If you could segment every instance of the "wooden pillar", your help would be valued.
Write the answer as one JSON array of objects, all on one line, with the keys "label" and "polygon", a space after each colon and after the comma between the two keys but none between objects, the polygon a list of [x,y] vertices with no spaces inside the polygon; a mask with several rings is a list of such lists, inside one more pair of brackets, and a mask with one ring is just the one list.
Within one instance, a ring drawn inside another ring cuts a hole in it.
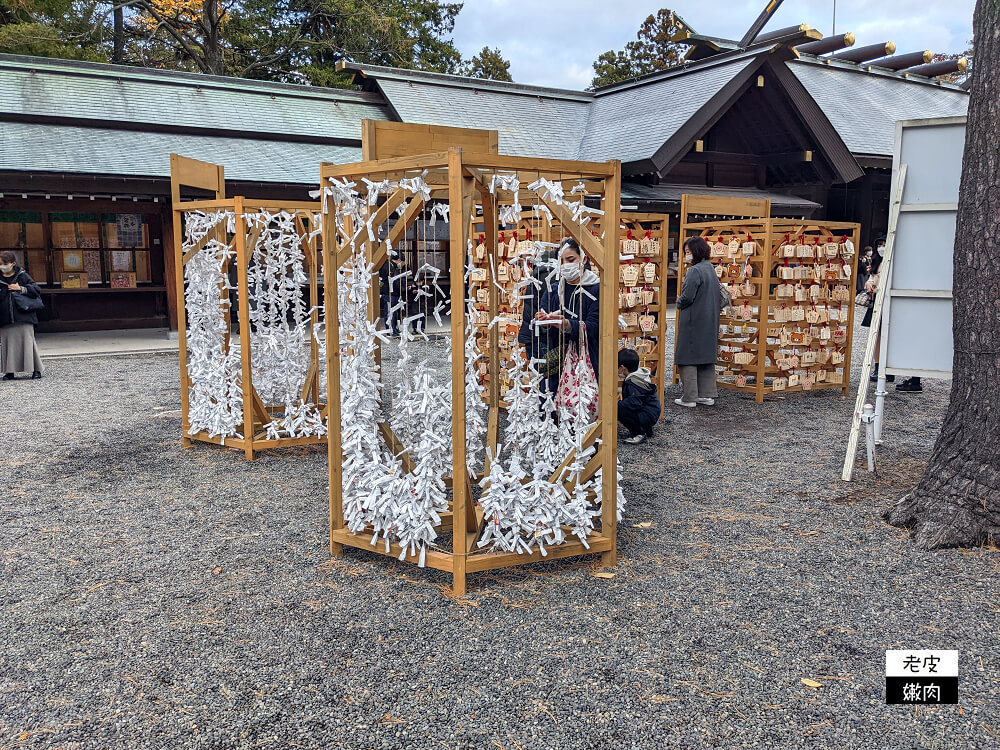
[{"label": "wooden pillar", "polygon": [[448,154],[448,168],[450,217],[449,228],[451,315],[453,455],[453,592],[455,596],[465,595],[468,546],[466,509],[467,484],[464,361],[464,299],[465,236],[467,217],[463,213],[465,204],[464,197],[468,181],[463,175],[461,148],[450,148]]},{"label": "wooden pillar", "polygon": [[323,253],[326,359],[328,388],[327,405],[329,508],[330,530],[330,555],[339,558],[343,553],[343,545],[335,541],[333,534],[344,528],[342,472],[343,457],[342,446],[342,425],[340,391],[340,373],[339,307],[338,286],[339,268],[337,263],[338,251],[336,223],[331,215],[326,215],[323,221]]},{"label": "wooden pillar", "polygon": [[243,198],[238,196],[234,200],[235,228],[234,242],[236,252],[237,274],[237,303],[238,307],[241,366],[242,400],[244,443],[245,456],[249,460],[253,461],[254,407],[251,361],[251,331],[249,315],[247,229],[244,217]]},{"label": "wooden pillar", "polygon": [[455,596],[463,596],[466,590],[467,557],[469,545],[466,529],[468,520],[466,504],[468,492],[466,450],[465,370],[464,353],[465,287],[464,277],[467,227],[468,217],[464,212],[467,204],[464,196],[472,191],[471,178],[464,178],[461,148],[450,148],[448,154],[449,206],[450,210],[449,233],[451,314],[453,461],[452,469],[453,483],[453,592]]},{"label": "wooden pillar", "polygon": [[165,205],[161,212],[161,244],[164,267],[164,277],[163,281],[166,291],[168,314],[168,326],[170,331],[178,331],[179,327],[178,302],[183,302],[183,297],[178,298],[177,276],[182,274],[175,248],[175,231],[174,212]]},{"label": "wooden pillar", "polygon": [[617,559],[617,416],[618,394],[613,384],[617,383],[617,342],[619,247],[621,161],[608,161],[611,173],[605,184],[603,227],[604,261],[600,281],[599,317],[606,332],[601,335],[599,350],[599,370],[598,377],[600,385],[599,420],[602,424],[601,434],[602,468],[602,534],[611,540],[611,548],[602,554],[602,566],[615,566]]},{"label": "wooden pillar", "polygon": [[[189,400],[190,380],[187,369],[186,328],[186,313],[184,293],[182,214],[180,206],[179,184],[172,179],[172,217],[171,228],[172,246],[169,250],[164,247],[164,256],[171,255],[171,261],[168,267],[173,269],[173,285],[176,304],[180,382],[180,393],[182,420],[182,447],[189,448],[194,444],[187,432],[190,428],[189,411]],[[176,157],[171,154],[171,162]]]},{"label": "wooden pillar", "polygon": [[[855,310],[855,296],[852,290],[848,303],[848,319],[844,325],[847,336],[845,344],[845,352],[843,374],[842,393],[847,394],[850,389],[850,381],[854,330]],[[860,244],[861,232],[861,226],[856,224],[849,230],[849,234],[855,246],[855,253],[851,263],[852,271],[850,284],[856,286],[859,261],[861,250]],[[847,230],[842,234],[848,234]]]},{"label": "wooden pillar", "polygon": [[773,229],[773,220],[766,216],[763,223],[765,230],[762,247],[764,259],[761,265],[763,277],[759,286],[760,296],[758,320],[758,356],[757,371],[755,381],[755,399],[758,404],[763,402],[765,390],[765,378],[768,353],[767,332],[771,294],[770,279],[773,263],[775,236]]}]

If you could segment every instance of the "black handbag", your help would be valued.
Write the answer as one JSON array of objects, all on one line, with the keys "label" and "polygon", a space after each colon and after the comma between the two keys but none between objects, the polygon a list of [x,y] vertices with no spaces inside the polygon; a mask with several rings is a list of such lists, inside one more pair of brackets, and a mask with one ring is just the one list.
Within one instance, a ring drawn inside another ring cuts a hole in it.
[{"label": "black handbag", "polygon": [[544,377],[549,377],[560,374],[565,356],[565,347],[561,343],[547,351],[544,356],[545,363],[539,367],[539,373]]},{"label": "black handbag", "polygon": [[29,297],[20,293],[12,293],[14,302],[18,309],[24,312],[31,312],[41,310],[45,307],[42,299],[37,297]]}]

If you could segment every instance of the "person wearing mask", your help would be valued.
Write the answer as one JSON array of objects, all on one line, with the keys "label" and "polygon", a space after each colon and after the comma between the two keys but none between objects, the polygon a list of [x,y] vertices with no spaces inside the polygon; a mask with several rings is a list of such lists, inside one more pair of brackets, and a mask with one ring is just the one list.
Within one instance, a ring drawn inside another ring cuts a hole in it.
[{"label": "person wearing mask", "polygon": [[0,254],[0,367],[5,381],[14,380],[17,372],[31,372],[32,379],[42,378],[43,367],[35,340],[34,325],[38,322],[36,310],[42,308],[40,288],[25,271],[17,265],[15,253],[3,250]]},{"label": "person wearing mask", "polygon": [[[565,238],[558,249],[559,266],[555,283],[545,281],[547,274],[542,271],[543,291],[538,304],[538,309],[533,318],[539,341],[540,356],[561,345],[580,341],[581,324],[585,327],[587,349],[595,375],[599,372],[599,277],[587,267],[586,260],[574,238]],[[548,376],[547,389],[554,394],[558,388],[559,372]]]},{"label": "person wearing mask", "polygon": [[675,363],[678,367],[683,390],[681,397],[674,400],[676,405],[692,408],[699,404],[713,406],[718,395],[716,376],[716,367],[721,306],[721,293],[719,280],[710,261],[710,248],[704,237],[696,236],[688,239],[684,244],[685,259],[688,265],[676,304],[679,313],[676,333],[677,339]]}]

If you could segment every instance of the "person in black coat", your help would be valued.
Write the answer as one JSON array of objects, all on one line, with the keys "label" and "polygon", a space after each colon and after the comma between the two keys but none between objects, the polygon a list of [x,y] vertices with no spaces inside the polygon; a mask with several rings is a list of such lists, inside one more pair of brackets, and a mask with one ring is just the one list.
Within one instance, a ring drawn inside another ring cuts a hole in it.
[{"label": "person in black coat", "polygon": [[637,352],[632,349],[623,349],[618,352],[619,375],[623,378],[621,399],[618,405],[618,420],[631,434],[624,441],[628,443],[638,444],[653,436],[653,427],[659,418],[661,411],[660,401],[655,386],[650,380],[650,371],[639,366],[640,362]]},{"label": "person in black coat", "polygon": [[522,321],[518,335],[518,342],[524,346],[526,355],[529,359],[539,358],[538,339],[534,333],[535,329],[532,324],[544,290],[544,278],[551,272],[555,254],[551,251],[547,251],[541,256],[541,261],[534,266],[531,277],[534,281],[521,288],[521,296],[524,297],[522,309]]},{"label": "person in black coat", "polygon": [[409,277],[405,275],[406,269],[405,261],[401,255],[396,255],[389,261],[386,282],[388,286],[389,302],[389,311],[402,301],[406,303],[401,308],[388,313],[388,325],[391,335],[398,335],[402,318],[408,315],[409,299]]},{"label": "person in black coat", "polygon": [[[560,265],[554,279],[548,279],[548,274],[542,273],[543,289],[533,321],[538,340],[539,356],[544,356],[550,350],[558,346],[580,341],[581,325],[585,328],[587,348],[595,376],[599,371],[599,277],[586,266],[586,260],[575,239],[567,238],[561,244],[558,255]],[[559,373],[548,376],[547,389],[554,394],[558,387]]]},{"label": "person in black coat", "polygon": [[32,300],[36,305],[41,299],[40,289],[27,272],[17,266],[15,253],[3,250],[0,254],[0,369],[4,373],[2,380],[14,380],[16,372],[32,372],[33,379],[41,378],[43,368],[34,337],[34,326],[38,321],[35,309],[23,310],[23,301]]}]

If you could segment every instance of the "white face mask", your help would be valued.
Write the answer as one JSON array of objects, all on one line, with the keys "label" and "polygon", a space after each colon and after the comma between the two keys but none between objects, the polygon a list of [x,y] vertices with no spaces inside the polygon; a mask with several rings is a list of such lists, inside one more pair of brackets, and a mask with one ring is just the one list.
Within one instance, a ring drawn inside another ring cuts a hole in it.
[{"label": "white face mask", "polygon": [[562,263],[560,266],[560,277],[565,280],[572,283],[577,281],[581,278],[582,270],[579,263]]},{"label": "white face mask", "polygon": [[11,273],[14,269],[14,264],[4,264],[0,266],[0,272],[7,274]]},{"label": "white face mask", "polygon": [[876,253],[880,256],[882,256],[884,252],[884,247],[883,245],[879,245],[876,249]]},{"label": "white face mask", "polygon": [[693,260],[693,255],[689,253],[685,253],[685,260],[688,264],[692,264]]}]

